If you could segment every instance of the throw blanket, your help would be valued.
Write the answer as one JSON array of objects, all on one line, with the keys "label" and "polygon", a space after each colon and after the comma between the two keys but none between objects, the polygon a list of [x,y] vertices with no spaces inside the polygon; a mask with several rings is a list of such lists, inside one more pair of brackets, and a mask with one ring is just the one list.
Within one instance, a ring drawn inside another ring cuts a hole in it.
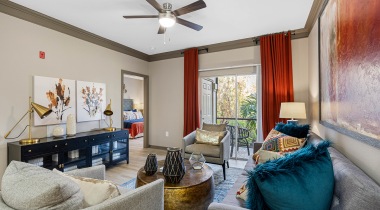
[{"label": "throw blanket", "polygon": [[144,122],[135,122],[137,123],[133,123],[131,127],[132,128],[126,128],[128,129],[131,136],[133,138],[137,135],[144,132]]},{"label": "throw blanket", "polygon": [[124,120],[124,128],[128,128],[126,129],[132,128],[132,124],[138,122],[144,122],[144,119],[142,118],[140,119],[126,120]]}]

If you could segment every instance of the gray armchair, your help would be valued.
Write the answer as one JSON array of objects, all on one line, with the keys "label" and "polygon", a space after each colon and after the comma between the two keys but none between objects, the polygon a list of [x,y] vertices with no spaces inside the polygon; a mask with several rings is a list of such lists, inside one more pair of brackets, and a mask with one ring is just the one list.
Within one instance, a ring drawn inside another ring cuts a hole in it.
[{"label": "gray armchair", "polygon": [[229,165],[228,161],[230,157],[230,135],[229,131],[226,131],[226,134],[220,143],[220,145],[216,146],[204,144],[195,144],[196,131],[193,131],[193,132],[189,134],[183,138],[182,155],[184,158],[189,159],[192,153],[194,152],[198,152],[202,153],[206,160],[206,162],[211,163],[222,165],[223,169],[223,173],[224,179],[224,181],[226,176],[225,173],[225,169],[226,163],[229,169]]}]

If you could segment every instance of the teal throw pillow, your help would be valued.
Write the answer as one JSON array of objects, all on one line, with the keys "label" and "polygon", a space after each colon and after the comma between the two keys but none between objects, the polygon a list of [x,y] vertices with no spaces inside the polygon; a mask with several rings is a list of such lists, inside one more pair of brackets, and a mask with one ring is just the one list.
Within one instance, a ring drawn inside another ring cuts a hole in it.
[{"label": "teal throw pillow", "polygon": [[248,208],[258,210],[266,209],[277,210],[313,210],[330,209],[334,187],[334,178],[333,167],[329,153],[327,149],[330,145],[329,141],[322,141],[316,147],[310,144],[305,147],[283,157],[263,164],[257,165],[255,169],[249,172],[249,177],[247,181],[248,193],[248,198],[246,203]]},{"label": "teal throw pillow", "polygon": [[281,123],[277,123],[274,129],[280,132],[287,134],[287,135],[299,138],[307,138],[308,133],[309,135],[310,125],[308,124],[287,124],[280,122]]}]

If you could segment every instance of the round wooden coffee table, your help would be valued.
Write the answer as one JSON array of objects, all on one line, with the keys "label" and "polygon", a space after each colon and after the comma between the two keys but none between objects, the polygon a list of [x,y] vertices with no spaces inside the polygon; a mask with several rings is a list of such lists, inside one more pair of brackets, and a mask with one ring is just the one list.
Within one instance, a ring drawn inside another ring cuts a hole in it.
[{"label": "round wooden coffee table", "polygon": [[[165,183],[164,188],[164,209],[167,210],[174,209],[178,210],[179,209],[183,210],[188,209],[194,210],[195,209],[207,209],[210,204],[213,200],[214,196],[214,186],[213,171],[206,163],[202,170],[193,170],[188,160],[185,160],[186,172],[182,180],[177,184]],[[158,171],[152,176],[147,176],[144,171],[143,167],[137,172],[136,187],[138,187],[154,181],[158,179],[164,179],[163,173]],[[164,164],[164,160],[157,162],[160,169]]]}]

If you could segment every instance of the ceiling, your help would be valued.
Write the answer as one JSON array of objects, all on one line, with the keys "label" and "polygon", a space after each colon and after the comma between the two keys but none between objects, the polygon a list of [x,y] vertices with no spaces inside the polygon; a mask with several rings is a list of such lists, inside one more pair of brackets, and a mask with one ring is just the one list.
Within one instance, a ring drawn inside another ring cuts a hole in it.
[{"label": "ceiling", "polygon": [[[30,0],[10,0],[13,2],[85,30],[105,38],[150,55],[219,43],[254,37],[265,34],[304,28],[314,0],[240,0],[236,1],[226,0],[204,0],[207,6],[206,8],[181,16],[184,19],[201,25],[205,27],[199,32],[178,24],[167,30],[165,35],[157,34],[159,26],[158,19],[138,19],[126,20],[121,16],[128,15],[157,15],[157,11],[148,3],[144,0]],[[161,4],[167,2],[172,4],[174,10],[192,3],[197,0],[156,0]]]}]

